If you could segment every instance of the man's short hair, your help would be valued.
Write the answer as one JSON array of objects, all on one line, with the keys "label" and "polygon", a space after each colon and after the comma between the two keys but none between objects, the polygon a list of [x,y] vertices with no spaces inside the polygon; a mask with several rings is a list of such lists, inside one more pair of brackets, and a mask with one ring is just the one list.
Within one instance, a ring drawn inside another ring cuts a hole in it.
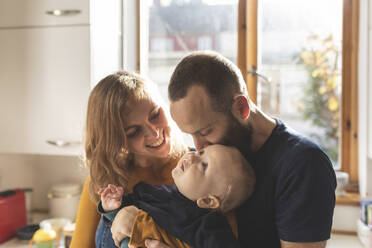
[{"label": "man's short hair", "polygon": [[203,52],[194,52],[182,59],[175,69],[171,77],[169,86],[168,87],[168,93],[170,101],[177,101],[185,97],[189,88],[194,85],[199,85],[205,88],[212,101],[213,106],[216,111],[222,112],[226,112],[230,111],[234,96],[238,94],[243,94],[247,96],[247,92],[245,82],[239,69],[236,65],[226,58],[215,52],[205,51]]}]

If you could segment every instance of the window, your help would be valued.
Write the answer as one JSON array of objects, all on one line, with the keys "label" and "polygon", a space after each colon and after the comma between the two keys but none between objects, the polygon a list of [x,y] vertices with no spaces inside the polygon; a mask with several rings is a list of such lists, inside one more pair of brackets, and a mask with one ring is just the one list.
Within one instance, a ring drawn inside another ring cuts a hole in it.
[{"label": "window", "polygon": [[[290,126],[314,140],[323,147],[331,158],[336,169],[340,169],[349,173],[352,182],[358,183],[357,148],[357,111],[350,111],[356,107],[357,98],[356,94],[357,86],[356,80],[357,58],[357,1],[347,0],[342,1],[336,0],[323,1],[273,0],[169,0],[165,1],[155,0],[142,0],[147,16],[141,19],[141,29],[146,29],[147,39],[139,39],[148,43],[141,49],[146,49],[147,57],[140,64],[147,64],[146,74],[159,85],[163,97],[167,100],[167,88],[172,71],[178,62],[191,51],[209,49],[217,51],[237,63],[246,80],[251,99],[267,113],[284,120]],[[257,76],[256,71],[266,77]]]},{"label": "window", "polygon": [[142,18],[141,29],[146,29],[148,35],[148,39],[142,39],[149,41],[147,48],[147,61],[142,62],[148,64],[146,71],[149,77],[160,86],[160,89],[164,99],[168,99],[167,94],[167,88],[171,74],[179,61],[191,51],[202,50],[216,50],[236,63],[237,51],[237,28],[238,12],[237,14],[238,0],[223,1],[219,0],[172,0],[163,1],[155,0],[141,0],[147,16]]},{"label": "window", "polygon": [[174,40],[170,38],[166,38],[150,37],[150,52],[154,53],[161,52],[171,51],[174,50]]},{"label": "window", "polygon": [[341,87],[342,31],[342,2],[338,0],[324,0],[303,1],[283,0],[279,1],[271,0],[261,0],[258,10],[258,35],[259,39],[258,54],[258,71],[270,79],[268,81],[258,77],[257,103],[264,112],[280,119],[297,131],[313,140],[322,147],[331,159],[336,169],[340,169],[339,149],[340,145],[339,138]]},{"label": "window", "polygon": [[[355,186],[358,181],[357,136],[357,81],[358,1],[344,0],[316,1],[272,0],[241,0],[239,6],[239,29],[240,41],[238,54],[245,54],[238,59],[241,70],[244,71],[251,97],[265,112],[282,119],[291,126],[320,144],[332,159],[336,169],[340,169],[349,173],[351,181]],[[259,73],[267,77],[255,74],[257,67]]]},{"label": "window", "polygon": [[[148,76],[157,84],[164,99],[168,102],[167,89],[171,74],[180,60],[192,51],[201,50],[214,50],[219,52],[233,61],[237,63],[238,23],[238,0],[169,0],[165,1],[153,0],[141,0],[142,7],[140,28],[149,35],[145,39],[140,38],[141,41],[148,41],[148,46],[143,46],[147,55],[146,61],[141,61],[142,65],[147,64],[145,71]],[[191,136],[185,134],[184,137],[187,145],[193,146],[193,142]]]},{"label": "window", "polygon": [[[198,50],[208,50],[212,49],[213,45],[212,47],[212,36],[200,36],[202,37],[198,37],[198,47],[197,45]],[[226,37],[221,37],[221,40],[224,40],[222,39]]]}]

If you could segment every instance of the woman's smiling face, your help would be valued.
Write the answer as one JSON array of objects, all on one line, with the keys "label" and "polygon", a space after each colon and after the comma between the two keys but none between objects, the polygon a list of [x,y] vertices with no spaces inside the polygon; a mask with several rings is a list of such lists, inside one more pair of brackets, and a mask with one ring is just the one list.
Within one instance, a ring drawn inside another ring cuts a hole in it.
[{"label": "woman's smiling face", "polygon": [[132,105],[132,109],[126,117],[126,121],[125,130],[127,138],[127,149],[138,157],[153,157],[164,158],[170,153],[170,128],[165,114],[163,108],[158,105],[149,99],[142,99],[133,104]]}]

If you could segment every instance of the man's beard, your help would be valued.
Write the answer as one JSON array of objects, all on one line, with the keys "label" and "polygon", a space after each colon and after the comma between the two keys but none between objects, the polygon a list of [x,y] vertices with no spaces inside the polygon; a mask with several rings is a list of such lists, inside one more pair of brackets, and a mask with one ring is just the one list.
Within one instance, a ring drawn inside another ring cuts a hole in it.
[{"label": "man's beard", "polygon": [[251,125],[244,126],[236,120],[236,119],[230,112],[229,116],[228,125],[226,132],[219,143],[224,145],[236,147],[246,158],[251,156],[253,154],[252,149],[252,137],[253,129]]}]

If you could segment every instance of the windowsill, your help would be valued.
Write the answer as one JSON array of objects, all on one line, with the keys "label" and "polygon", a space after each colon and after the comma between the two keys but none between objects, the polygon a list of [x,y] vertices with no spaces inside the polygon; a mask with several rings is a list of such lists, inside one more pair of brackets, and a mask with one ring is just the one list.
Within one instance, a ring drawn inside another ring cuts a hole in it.
[{"label": "windowsill", "polygon": [[363,246],[358,237],[356,236],[358,235],[340,234],[332,233],[331,236],[330,240],[328,240],[327,244],[327,248],[347,248],[351,247],[356,248],[362,248]]},{"label": "windowsill", "polygon": [[359,206],[360,204],[360,197],[359,193],[351,193],[347,192],[344,196],[337,196],[336,199],[336,205],[344,205],[355,206]]}]

